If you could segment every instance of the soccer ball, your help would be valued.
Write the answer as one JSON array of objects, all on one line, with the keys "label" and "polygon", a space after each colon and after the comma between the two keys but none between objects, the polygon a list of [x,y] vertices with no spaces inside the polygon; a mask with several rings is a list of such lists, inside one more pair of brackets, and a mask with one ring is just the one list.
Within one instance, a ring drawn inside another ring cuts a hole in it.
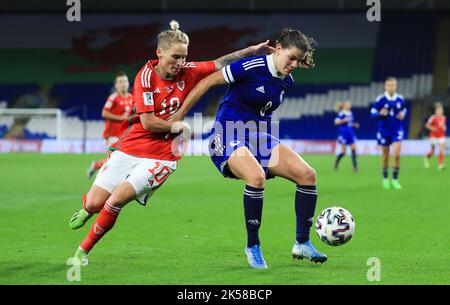
[{"label": "soccer ball", "polygon": [[353,217],[350,212],[345,209],[341,207],[330,207],[323,210],[317,218],[315,225],[316,232],[319,238],[325,243],[332,246],[338,246],[343,244],[349,241],[352,237],[354,233],[355,227],[355,222]]}]

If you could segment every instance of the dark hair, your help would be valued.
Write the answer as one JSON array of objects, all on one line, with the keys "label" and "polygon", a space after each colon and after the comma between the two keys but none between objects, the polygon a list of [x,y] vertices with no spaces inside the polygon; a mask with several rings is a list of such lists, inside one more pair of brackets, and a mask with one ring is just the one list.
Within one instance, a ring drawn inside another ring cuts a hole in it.
[{"label": "dark hair", "polygon": [[299,64],[299,68],[313,68],[315,65],[313,59],[313,53],[317,44],[317,42],[312,38],[307,36],[300,31],[288,28],[282,30],[279,38],[276,42],[280,44],[284,48],[296,47],[297,48],[305,53],[305,57]]},{"label": "dark hair", "polygon": [[115,80],[116,82],[118,77],[123,77],[123,76],[127,77],[126,73],[122,71],[117,71],[119,72],[116,72],[115,76]]}]

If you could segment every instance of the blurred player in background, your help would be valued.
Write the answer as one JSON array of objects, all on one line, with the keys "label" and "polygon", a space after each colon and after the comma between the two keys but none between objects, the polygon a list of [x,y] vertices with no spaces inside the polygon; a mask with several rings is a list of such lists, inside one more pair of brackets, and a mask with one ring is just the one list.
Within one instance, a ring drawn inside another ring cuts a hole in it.
[{"label": "blurred player in background", "polygon": [[356,149],[356,144],[355,146],[356,139],[353,128],[359,128],[359,124],[354,122],[353,123],[354,118],[351,109],[351,103],[348,101],[345,101],[336,103],[336,108],[337,116],[334,121],[334,124],[338,126],[338,143],[341,144],[341,149],[340,153],[337,157],[335,162],[334,169],[337,170],[341,159],[345,156],[347,149],[347,145],[349,145],[351,149],[353,169],[354,173],[358,171]]},{"label": "blurred player in background", "polygon": [[430,132],[429,136],[430,140],[431,148],[424,158],[424,164],[426,168],[430,168],[429,159],[434,155],[435,145],[439,147],[438,169],[441,170],[445,168],[444,161],[444,150],[445,146],[446,126],[446,118],[444,114],[444,109],[442,104],[438,102],[435,105],[435,112],[428,120],[425,126]]},{"label": "blurred player in background", "polygon": [[83,196],[83,208],[74,214],[69,224],[72,229],[81,228],[94,213],[99,213],[88,234],[75,253],[75,258],[83,265],[88,264],[88,254],[94,246],[114,225],[121,209],[134,199],[144,206],[150,197],[176,169],[180,155],[173,146],[174,140],[179,133],[185,132],[190,129],[181,120],[173,122],[166,120],[179,109],[190,90],[204,77],[234,61],[243,57],[266,53],[271,50],[267,41],[207,62],[186,62],[189,42],[188,36],[179,29],[179,23],[173,20],[170,24],[171,29],[159,33],[156,54],[158,59],[148,61],[138,73],[135,79],[133,92],[134,106],[127,123],[122,124],[121,138],[111,147],[114,151],[97,176],[88,194]]},{"label": "blurred player in background", "polygon": [[[378,120],[377,140],[382,149],[382,166],[383,180],[382,185],[384,189],[388,189],[392,188],[397,189],[401,189],[402,187],[398,180],[400,168],[400,160],[401,142],[404,138],[403,120],[404,120],[407,113],[405,102],[403,96],[396,93],[397,87],[397,81],[395,77],[390,77],[385,80],[385,93],[377,97],[376,101],[371,108],[371,117]],[[388,173],[390,150],[391,145],[393,147],[394,165],[393,164],[392,180],[388,180]]]},{"label": "blurred player in background", "polygon": [[[109,96],[102,110],[102,116],[105,120],[105,128],[103,134],[107,148],[117,141],[120,135],[120,127],[123,121],[128,118],[131,108],[133,100],[132,94],[129,91],[129,81],[127,75],[123,72],[118,72],[116,75],[114,84],[115,92]],[[88,170],[88,177],[91,178],[95,173],[98,170],[106,163],[106,159],[92,161],[91,165]]]},{"label": "blurred player in background", "polygon": [[[325,254],[318,252],[310,241],[309,237],[317,200],[316,181],[316,171],[294,151],[271,134],[270,125],[273,111],[282,103],[284,93],[293,86],[294,80],[291,74],[298,67],[309,68],[314,66],[312,55],[315,41],[297,30],[284,29],[276,44],[275,53],[267,56],[259,56],[234,62],[204,79],[191,92],[175,117],[180,120],[208,89],[216,85],[229,84],[228,90],[220,105],[214,126],[210,134],[210,153],[213,163],[225,178],[242,179],[246,183],[243,193],[244,214],[247,233],[247,244],[245,248],[248,263],[251,268],[266,269],[267,265],[262,255],[259,236],[262,216],[265,180],[278,176],[289,180],[295,184],[296,240],[292,249],[292,257],[300,259],[305,258],[315,262],[324,262],[328,259]],[[240,123],[245,123],[248,127],[240,127]]]}]

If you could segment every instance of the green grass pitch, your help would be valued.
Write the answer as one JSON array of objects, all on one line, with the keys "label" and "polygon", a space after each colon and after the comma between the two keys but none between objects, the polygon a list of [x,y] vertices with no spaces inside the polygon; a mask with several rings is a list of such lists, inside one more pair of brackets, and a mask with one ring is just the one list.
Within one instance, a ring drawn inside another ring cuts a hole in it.
[{"label": "green grass pitch", "polygon": [[[328,255],[329,259],[324,265],[303,261],[293,261],[290,252],[295,238],[294,194],[295,185],[280,178],[267,182],[261,236],[264,256],[269,266],[269,270],[252,270],[248,268],[244,254],[245,236],[242,201],[243,181],[223,179],[207,157],[186,157],[179,163],[178,170],[152,198],[146,208],[134,202],[123,210],[113,230],[99,242],[90,255],[90,265],[81,269],[81,282],[69,282],[66,278],[68,267],[65,263],[85,236],[93,220],[80,230],[69,230],[68,222],[72,213],[81,207],[81,196],[93,183],[86,178],[86,168],[97,155],[2,154],[0,158],[0,284],[450,284],[450,210],[450,171],[437,171],[435,167],[425,170],[420,157],[403,157],[400,175],[403,190],[382,190],[381,185],[380,157],[359,157],[360,173],[351,172],[349,157],[343,160],[339,172],[332,171],[333,156],[308,156],[303,157],[317,170],[319,196],[316,215],[327,206],[340,205],[351,211],[356,221],[355,235],[349,243],[339,247],[330,247],[319,241],[314,231],[311,235],[316,247]],[[381,265],[381,281],[369,282],[366,275],[370,267],[366,261],[372,257],[379,258]]]}]

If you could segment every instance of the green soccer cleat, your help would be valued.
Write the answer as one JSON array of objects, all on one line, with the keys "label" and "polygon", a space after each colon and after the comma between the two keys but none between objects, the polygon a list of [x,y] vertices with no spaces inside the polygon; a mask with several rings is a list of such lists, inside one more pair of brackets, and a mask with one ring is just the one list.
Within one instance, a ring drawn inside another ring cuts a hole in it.
[{"label": "green soccer cleat", "polygon": [[445,169],[445,165],[444,164],[440,164],[439,166],[438,164],[438,170],[444,170]]},{"label": "green soccer cleat", "polygon": [[391,184],[389,180],[390,179],[383,179],[382,187],[385,189],[391,189]]},{"label": "green soccer cleat", "polygon": [[80,247],[79,246],[75,253],[74,258],[74,259],[76,263],[81,265],[82,266],[87,266],[88,264],[88,253],[87,253]]},{"label": "green soccer cleat", "polygon": [[88,212],[83,209],[81,209],[73,214],[71,218],[69,223],[69,227],[74,230],[75,230],[82,227],[93,215],[94,214],[89,214]]},{"label": "green soccer cleat", "polygon": [[398,180],[395,179],[391,181],[393,182],[391,183],[393,188],[398,190],[402,189],[402,187],[398,181]]},{"label": "green soccer cleat", "polygon": [[425,156],[423,160],[424,162],[424,166],[426,169],[430,168],[430,164],[429,159]]}]

